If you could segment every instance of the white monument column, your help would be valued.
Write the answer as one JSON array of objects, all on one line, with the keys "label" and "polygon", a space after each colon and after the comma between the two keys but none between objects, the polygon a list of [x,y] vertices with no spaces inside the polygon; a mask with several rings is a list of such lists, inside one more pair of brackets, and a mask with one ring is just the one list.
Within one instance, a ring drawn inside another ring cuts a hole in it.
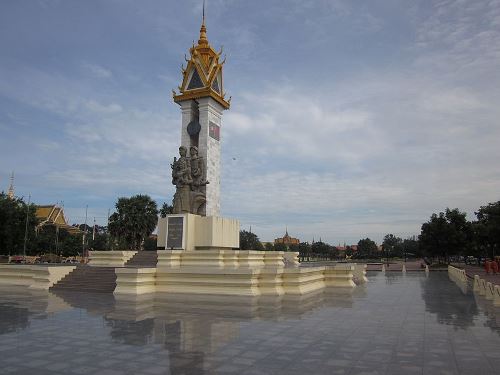
[{"label": "white monument column", "polygon": [[206,29],[204,19],[200,31],[200,37],[197,44],[190,48],[190,58],[187,62],[186,68],[182,67],[183,79],[178,93],[174,91],[173,100],[181,106],[182,115],[181,144],[189,151],[190,147],[197,146],[199,156],[203,158],[205,177],[208,184],[203,187],[206,199],[204,207],[197,213],[203,216],[220,216],[221,133],[221,126],[222,112],[230,106],[230,102],[224,98],[222,68],[225,61],[219,62],[221,53],[214,50],[209,43],[206,36]]}]

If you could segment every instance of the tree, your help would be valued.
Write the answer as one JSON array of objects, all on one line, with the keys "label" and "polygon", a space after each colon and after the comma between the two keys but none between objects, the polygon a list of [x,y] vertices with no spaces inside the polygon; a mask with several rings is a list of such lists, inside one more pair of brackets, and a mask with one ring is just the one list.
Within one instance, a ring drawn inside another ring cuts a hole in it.
[{"label": "tree", "polygon": [[332,259],[334,252],[331,246],[328,244],[321,241],[317,241],[319,242],[314,242],[311,247],[312,254],[316,257],[322,259]]},{"label": "tree", "polygon": [[489,257],[493,258],[497,254],[500,247],[500,201],[494,203],[490,203],[486,206],[481,206],[479,210],[475,213],[478,220],[475,223],[475,231],[474,239],[480,246],[488,252]]},{"label": "tree", "polygon": [[269,242],[266,242],[264,248],[265,246],[265,250],[268,251],[274,251],[275,249],[273,244]]},{"label": "tree", "polygon": [[358,243],[358,253],[360,257],[368,258],[369,257],[374,257],[378,256],[378,250],[377,246],[375,242],[368,238],[364,239],[361,239]]},{"label": "tree", "polygon": [[115,241],[122,242],[130,249],[137,250],[142,250],[145,239],[153,232],[157,224],[158,212],[156,202],[146,195],[137,195],[130,198],[123,197],[118,199],[116,206],[117,211],[110,216],[109,223],[109,231]]},{"label": "tree", "polygon": [[277,251],[281,251],[283,252],[288,250],[288,248],[286,244],[277,242],[277,243],[274,244],[274,250]]},{"label": "tree", "polygon": [[36,243],[34,242],[35,234],[35,227],[38,222],[36,215],[36,206],[33,204],[27,205],[22,198],[9,198],[3,191],[0,195],[0,254],[8,255],[9,254],[22,254],[24,247],[24,240],[26,225],[26,218],[28,215],[27,248],[27,253],[29,254],[36,251]]},{"label": "tree", "polygon": [[303,261],[307,258],[308,262],[310,260],[311,252],[311,246],[310,244],[306,242],[303,242],[298,245],[299,251],[299,258]]},{"label": "tree", "polygon": [[435,256],[448,262],[450,255],[463,254],[466,249],[471,237],[471,225],[466,219],[466,213],[460,211],[456,208],[451,211],[448,207],[445,211],[438,214],[432,214],[430,220],[422,225],[419,241],[421,249],[427,254],[431,256]]},{"label": "tree", "polygon": [[166,202],[164,202],[159,212],[161,217],[164,218],[168,215],[171,214],[173,214],[173,205],[170,205]]},{"label": "tree", "polygon": [[392,234],[387,234],[384,238],[383,240],[382,247],[388,256],[401,256],[403,252],[403,241],[401,238],[397,237]]},{"label": "tree", "polygon": [[404,252],[407,256],[412,257],[418,257],[422,256],[419,246],[419,241],[413,236],[404,240],[403,241],[403,246]]},{"label": "tree", "polygon": [[243,250],[263,250],[264,248],[257,235],[248,231],[242,230],[240,232],[240,249]]}]

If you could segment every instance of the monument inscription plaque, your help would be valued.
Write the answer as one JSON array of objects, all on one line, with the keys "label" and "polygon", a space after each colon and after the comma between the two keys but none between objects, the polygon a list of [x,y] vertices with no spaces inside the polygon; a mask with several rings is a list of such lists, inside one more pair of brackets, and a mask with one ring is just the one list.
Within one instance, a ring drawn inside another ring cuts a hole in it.
[{"label": "monument inscription plaque", "polygon": [[166,249],[172,249],[172,248],[176,249],[183,248],[184,217],[169,217],[167,227],[167,238]]}]

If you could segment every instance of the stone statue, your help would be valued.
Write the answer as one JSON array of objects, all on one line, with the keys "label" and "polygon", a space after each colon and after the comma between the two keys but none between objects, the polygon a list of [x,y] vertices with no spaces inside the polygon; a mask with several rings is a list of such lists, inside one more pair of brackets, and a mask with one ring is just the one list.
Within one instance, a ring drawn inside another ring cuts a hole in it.
[{"label": "stone statue", "polygon": [[190,160],[186,157],[187,151],[186,147],[181,146],[179,149],[180,158],[177,160],[174,156],[174,161],[171,165],[172,171],[172,182],[176,187],[176,191],[173,200],[173,213],[183,213],[190,212],[190,186],[192,182],[191,175]]},{"label": "stone statue", "polygon": [[187,151],[186,147],[182,146],[179,149],[180,158],[177,160],[174,156],[174,161],[171,165],[172,171],[172,182],[177,188],[182,187],[186,185],[191,185],[192,181],[191,174],[190,160],[187,157]]},{"label": "stone statue", "polygon": [[204,162],[203,158],[198,155],[198,149],[195,145],[190,148],[190,156],[191,174],[192,182],[191,187],[192,191],[201,191],[203,186],[207,185],[208,183],[205,178],[205,169]]},{"label": "stone statue", "polygon": [[204,186],[208,184],[205,178],[205,167],[203,158],[199,156],[197,147],[193,146],[190,149],[190,158],[187,157],[187,148],[182,145],[179,149],[180,159],[175,158],[171,165],[172,173],[172,184],[176,186],[176,191],[173,200],[173,214],[186,213],[190,213],[204,215],[204,209],[206,201],[206,196]]}]

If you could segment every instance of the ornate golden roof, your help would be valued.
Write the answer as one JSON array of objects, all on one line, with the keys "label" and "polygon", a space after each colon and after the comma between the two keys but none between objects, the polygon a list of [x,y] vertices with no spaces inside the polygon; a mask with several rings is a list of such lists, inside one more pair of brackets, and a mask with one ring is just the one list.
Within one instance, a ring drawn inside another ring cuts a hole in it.
[{"label": "ornate golden roof", "polygon": [[38,229],[46,225],[53,225],[66,230],[72,234],[80,233],[81,231],[76,227],[69,225],[66,220],[62,207],[55,205],[46,205],[44,206],[36,206],[36,216],[40,221],[36,228]]},{"label": "ornate golden roof", "polygon": [[230,100],[225,100],[225,94],[223,90],[222,69],[225,59],[221,63],[219,60],[223,50],[216,52],[209,43],[206,34],[205,18],[203,17],[198,44],[194,45],[190,48],[190,59],[184,58],[187,62],[187,67],[182,66],[183,79],[181,85],[178,87],[179,93],[173,90],[173,98],[176,103],[186,100],[195,99],[205,97],[211,97],[224,107],[224,109],[228,109],[230,105]]}]

